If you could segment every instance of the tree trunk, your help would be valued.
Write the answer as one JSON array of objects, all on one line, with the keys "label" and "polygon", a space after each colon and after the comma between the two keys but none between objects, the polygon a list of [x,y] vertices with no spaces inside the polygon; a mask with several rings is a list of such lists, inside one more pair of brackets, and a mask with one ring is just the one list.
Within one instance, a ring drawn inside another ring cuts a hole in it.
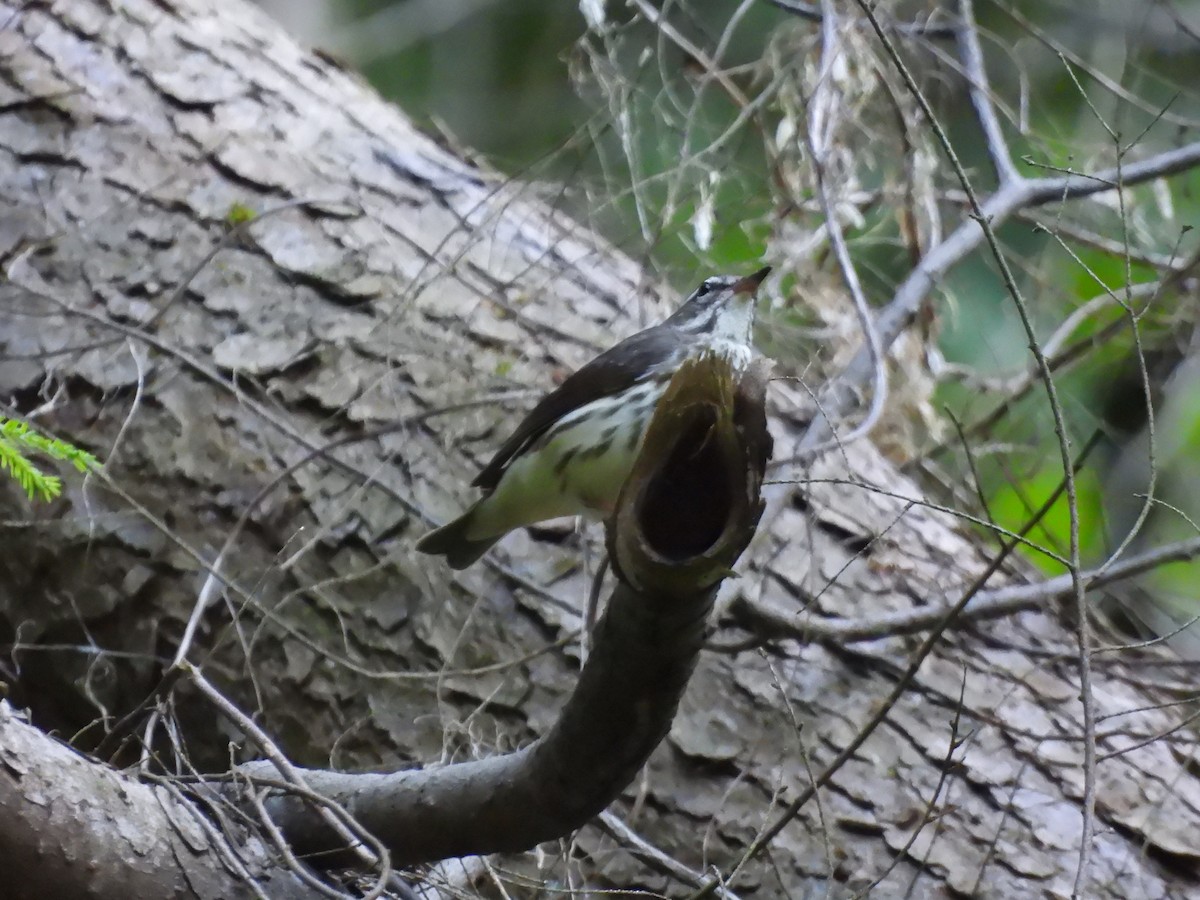
[{"label": "tree trunk", "polygon": [[[230,0],[74,3],[0,8],[0,396],[39,427],[93,450],[105,463],[105,476],[71,477],[61,501],[34,509],[6,486],[0,600],[6,680],[35,723],[92,750],[115,728],[116,760],[134,760],[147,733],[167,771],[225,771],[242,733],[183,682],[157,696],[173,730],[119,721],[150,696],[179,646],[301,765],[338,769],[401,768],[498,754],[546,732],[579,670],[573,641],[591,583],[574,539],[551,529],[511,534],[485,562],[458,574],[412,550],[416,537],[463,506],[471,476],[524,408],[554,377],[670,307],[651,298],[638,265],[522,189],[455,158],[331,61],[299,48],[259,14]],[[920,491],[862,441],[817,463],[804,484],[779,486],[713,642],[733,644],[749,609],[813,630],[809,641],[794,630],[769,649],[703,653],[668,737],[612,811],[663,856],[612,825],[584,827],[567,847],[503,858],[503,868],[549,882],[689,892],[706,868],[728,872],[754,837],[822,774],[897,685],[921,640],[901,632],[854,644],[822,630],[823,624],[953,602],[996,552],[919,502]],[[728,886],[746,896],[842,896],[880,882],[872,896],[959,894],[1020,898],[1071,893],[1081,842],[1083,728],[1073,631],[1053,599],[942,638],[878,727]],[[1095,658],[1095,706],[1100,725],[1096,835],[1084,894],[1091,897],[1182,896],[1197,874],[1200,793],[1186,711],[1162,705],[1192,691],[1151,650]],[[775,416],[776,458],[789,457],[800,428]],[[199,602],[198,631],[184,634]]]}]

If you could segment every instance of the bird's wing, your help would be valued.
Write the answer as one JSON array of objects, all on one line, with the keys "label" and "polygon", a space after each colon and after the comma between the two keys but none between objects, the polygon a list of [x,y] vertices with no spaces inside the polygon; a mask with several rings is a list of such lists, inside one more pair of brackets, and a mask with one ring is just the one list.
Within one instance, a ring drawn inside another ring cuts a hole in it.
[{"label": "bird's wing", "polygon": [[678,344],[680,337],[674,329],[657,326],[640,332],[599,355],[572,374],[533,408],[471,484],[486,490],[494,490],[510,461],[561,418],[592,401],[618,393],[633,385]]}]

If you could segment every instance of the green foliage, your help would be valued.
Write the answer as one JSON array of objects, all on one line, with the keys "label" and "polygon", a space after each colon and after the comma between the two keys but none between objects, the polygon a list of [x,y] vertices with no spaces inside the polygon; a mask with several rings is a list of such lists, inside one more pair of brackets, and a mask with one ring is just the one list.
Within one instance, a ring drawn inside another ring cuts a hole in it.
[{"label": "green foliage", "polygon": [[61,480],[56,476],[48,475],[31,462],[27,454],[37,453],[71,463],[79,472],[83,473],[100,465],[95,456],[64,441],[43,436],[30,428],[28,424],[20,420],[0,416],[0,470],[7,470],[32,501],[39,498],[46,502],[52,500],[61,493]]},{"label": "green foliage", "polygon": [[231,228],[254,220],[257,216],[255,210],[248,206],[239,202],[234,202],[228,209],[225,216],[226,222]]},{"label": "green foliage", "polygon": [[[1046,464],[1016,480],[1012,480],[1000,486],[990,499],[989,506],[994,522],[1012,531],[1020,531],[1050,496],[1061,488],[1062,470],[1048,459]],[[1075,477],[1079,515],[1081,556],[1086,559],[1098,558],[1104,547],[1104,501],[1102,489],[1094,471],[1085,468]],[[1065,492],[1054,503],[1040,522],[1028,535],[1029,540],[1059,557],[1069,557],[1070,510]],[[1054,557],[1027,549],[1032,561],[1049,575],[1063,574],[1067,569]]]}]

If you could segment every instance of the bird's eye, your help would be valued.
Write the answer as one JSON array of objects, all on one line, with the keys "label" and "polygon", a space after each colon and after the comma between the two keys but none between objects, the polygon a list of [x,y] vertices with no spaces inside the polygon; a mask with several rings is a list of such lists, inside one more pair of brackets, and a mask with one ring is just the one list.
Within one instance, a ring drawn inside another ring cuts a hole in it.
[{"label": "bird's eye", "polygon": [[715,289],[716,285],[711,279],[708,279],[702,282],[697,291],[697,296],[700,297],[704,296],[710,293]]}]

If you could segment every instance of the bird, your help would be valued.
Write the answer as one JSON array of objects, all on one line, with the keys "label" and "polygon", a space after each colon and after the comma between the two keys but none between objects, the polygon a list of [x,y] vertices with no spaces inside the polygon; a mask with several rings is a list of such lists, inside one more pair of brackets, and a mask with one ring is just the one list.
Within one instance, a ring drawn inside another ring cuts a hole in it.
[{"label": "bird", "polygon": [[419,552],[442,557],[456,571],[470,566],[511,530],[549,519],[572,515],[602,516],[610,514],[637,455],[650,420],[674,373],[686,359],[710,352],[726,358],[736,375],[749,366],[753,358],[752,333],[757,289],[772,268],[767,266],[747,276],[725,275],[706,278],[667,319],[620,342],[582,366],[536,404],[471,483],[485,493],[456,519],[425,534],[415,545]]}]

